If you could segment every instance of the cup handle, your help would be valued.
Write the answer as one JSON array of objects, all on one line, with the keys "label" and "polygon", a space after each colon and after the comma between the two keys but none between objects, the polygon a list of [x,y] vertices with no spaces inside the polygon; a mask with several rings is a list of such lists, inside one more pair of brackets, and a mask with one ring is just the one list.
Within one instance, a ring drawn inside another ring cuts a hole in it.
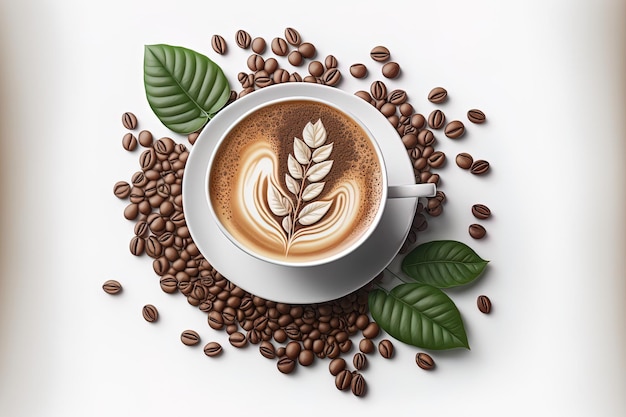
[{"label": "cup handle", "polygon": [[435,184],[429,183],[423,183],[419,184],[410,184],[394,186],[388,186],[388,198],[397,198],[434,197],[436,194],[436,188]]}]

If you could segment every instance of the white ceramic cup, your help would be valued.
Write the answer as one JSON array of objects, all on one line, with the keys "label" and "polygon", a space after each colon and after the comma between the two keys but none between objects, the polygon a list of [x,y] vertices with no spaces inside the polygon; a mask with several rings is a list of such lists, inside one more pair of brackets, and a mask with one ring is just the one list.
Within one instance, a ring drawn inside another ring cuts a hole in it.
[{"label": "white ceramic cup", "polygon": [[[408,198],[431,197],[435,195],[436,189],[435,185],[430,183],[420,184],[408,184],[389,186],[387,178],[387,163],[404,163],[408,161],[386,161],[376,140],[399,140],[399,138],[375,138],[362,120],[350,113],[350,109],[343,108],[331,102],[314,97],[301,96],[291,97],[272,100],[257,106],[243,114],[219,137],[209,160],[205,186],[207,202],[214,220],[223,234],[237,247],[250,255],[269,263],[281,266],[294,267],[309,267],[326,264],[337,261],[358,249],[365,242],[371,237],[372,233],[377,227],[386,207],[387,200],[393,198]],[[288,255],[284,257],[269,256],[256,251],[236,238],[220,220],[212,201],[210,193],[211,183],[211,173],[216,157],[222,146],[224,141],[235,127],[250,115],[266,107],[281,103],[285,103],[291,101],[306,101],[324,104],[333,108],[360,126],[375,152],[381,172],[381,184],[380,197],[374,218],[370,222],[369,226],[352,243],[338,251],[328,251],[328,255],[323,255],[314,259],[304,260],[290,260]]]}]

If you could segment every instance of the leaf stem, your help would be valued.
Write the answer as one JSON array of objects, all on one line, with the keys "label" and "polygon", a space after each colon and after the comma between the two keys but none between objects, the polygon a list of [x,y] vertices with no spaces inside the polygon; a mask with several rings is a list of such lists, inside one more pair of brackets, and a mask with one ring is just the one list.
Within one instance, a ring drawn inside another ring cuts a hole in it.
[{"label": "leaf stem", "polygon": [[404,283],[410,283],[410,281],[406,281],[406,280],[402,278],[392,271],[387,267],[386,269],[385,267],[385,271],[387,271],[393,275],[393,276],[399,280]]}]

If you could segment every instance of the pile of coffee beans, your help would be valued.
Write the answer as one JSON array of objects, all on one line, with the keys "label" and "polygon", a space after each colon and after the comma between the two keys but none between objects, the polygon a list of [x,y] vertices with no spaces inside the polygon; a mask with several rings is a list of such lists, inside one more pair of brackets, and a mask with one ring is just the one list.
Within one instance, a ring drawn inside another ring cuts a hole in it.
[{"label": "pile of coffee beans", "polygon": [[[146,255],[153,259],[153,270],[160,278],[160,288],[167,293],[181,293],[189,303],[206,314],[208,326],[215,330],[228,332],[230,344],[236,348],[257,347],[262,357],[276,361],[277,371],[287,374],[311,365],[315,360],[330,359],[329,370],[339,390],[350,390],[356,397],[366,394],[366,384],[362,371],[367,368],[368,356],[377,350],[382,358],[393,358],[394,348],[390,339],[379,340],[379,326],[369,318],[368,294],[373,282],[337,300],[307,305],[287,304],[264,299],[241,289],[219,273],[201,254],[189,234],[182,206],[182,182],[189,153],[187,146],[168,137],[154,138],[150,131],[142,130],[135,136],[138,124],[136,116],[130,112],[122,114],[122,124],[127,130],[122,139],[122,147],[130,153],[141,147],[138,157],[139,168],[128,181],[118,181],[113,188],[114,195],[128,202],[123,212],[125,218],[134,222],[134,235],[129,243],[129,251],[136,256]],[[284,82],[307,82],[337,86],[342,78],[337,59],[331,55],[316,61],[317,47],[303,39],[296,29],[286,28],[283,37],[275,37],[269,42],[271,54],[286,58],[292,67],[306,66],[308,73],[303,76],[280,66],[276,57],[266,55],[268,42],[261,37],[253,37],[244,30],[237,31],[234,37],[237,48],[252,50],[246,62],[247,69],[237,75],[242,90],[232,91],[228,104],[261,88]],[[405,90],[389,90],[383,81],[373,81],[367,90],[359,90],[355,94],[377,108],[396,129],[413,164],[416,182],[440,184],[440,175],[433,172],[445,165],[446,155],[436,149],[436,131],[442,130],[450,140],[463,136],[466,127],[459,119],[448,122],[442,110],[435,110],[427,118],[415,110]],[[406,241],[400,252],[405,253],[416,243],[417,234],[428,227],[426,215],[435,216],[442,214],[446,196],[440,189],[436,196],[419,203]],[[400,65],[390,60],[390,50],[382,45],[371,49],[370,56],[386,79],[400,76]],[[469,154],[458,154],[456,161],[458,166],[477,175],[485,174],[490,166],[485,160],[474,161]],[[221,55],[228,53],[228,42],[219,34],[211,38],[212,50]],[[437,86],[428,93],[428,100],[438,104],[446,102],[448,91]],[[200,343],[200,335],[194,330],[184,330],[180,337],[183,344],[191,346]],[[421,352],[416,355],[416,364],[423,369],[433,369],[434,361],[428,354]],[[221,354],[223,347],[214,340],[204,345],[205,356],[212,357]],[[153,322],[159,318],[156,306],[146,304],[141,312],[146,321]],[[350,75],[362,79],[369,71],[364,63],[350,65]],[[471,208],[476,218],[483,220],[492,214],[486,206],[478,204]],[[467,116],[471,123],[483,123],[486,119],[483,111],[471,109]],[[104,292],[115,294],[122,290],[118,281],[110,280],[103,285]],[[492,305],[484,295],[478,301],[478,308],[487,314]],[[474,238],[485,236],[484,228],[476,224],[469,227]],[[199,133],[188,134],[188,142],[193,146]],[[352,370],[344,357],[352,355]]]}]

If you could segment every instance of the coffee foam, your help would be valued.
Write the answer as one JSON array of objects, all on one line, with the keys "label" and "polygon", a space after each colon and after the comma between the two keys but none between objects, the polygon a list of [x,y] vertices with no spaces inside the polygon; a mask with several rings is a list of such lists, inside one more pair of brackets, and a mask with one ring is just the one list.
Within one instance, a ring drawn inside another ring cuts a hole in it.
[{"label": "coffee foam", "polygon": [[[363,235],[377,216],[382,196],[382,171],[374,147],[359,124],[340,111],[322,103],[303,100],[293,100],[271,104],[256,111],[244,118],[229,132],[216,153],[210,175],[209,191],[211,202],[220,222],[235,239],[255,253],[274,259],[291,262],[307,262],[325,258],[346,249]],[[342,224],[332,225],[323,221],[310,229],[318,229],[319,233],[303,233],[301,241],[293,244],[286,257],[280,237],[280,223],[282,219],[261,206],[262,192],[256,200],[257,208],[243,207],[244,195],[243,175],[262,160],[264,165],[252,174],[248,183],[256,181],[265,191],[272,181],[279,188],[287,190],[285,179],[288,155],[293,152],[294,137],[302,138],[302,131],[307,122],[315,123],[318,119],[322,120],[328,135],[326,143],[333,143],[333,150],[329,158],[334,161],[329,173],[323,180],[325,184],[323,191],[316,200],[334,200],[328,215]]]}]

